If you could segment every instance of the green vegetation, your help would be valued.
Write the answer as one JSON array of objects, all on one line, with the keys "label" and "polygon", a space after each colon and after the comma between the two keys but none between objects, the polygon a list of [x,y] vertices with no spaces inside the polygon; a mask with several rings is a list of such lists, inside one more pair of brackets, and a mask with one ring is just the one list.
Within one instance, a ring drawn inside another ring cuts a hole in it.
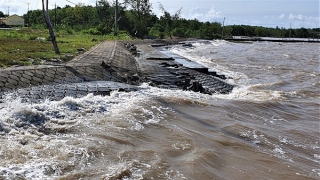
[{"label": "green vegetation", "polygon": [[44,60],[49,61],[51,60],[66,61],[71,59],[67,57],[77,56],[79,53],[78,49],[83,48],[87,50],[104,40],[125,39],[130,39],[130,36],[125,32],[120,32],[119,36],[113,36],[112,34],[104,35],[93,35],[89,34],[85,31],[81,32],[76,32],[72,30],[68,29],[56,29],[56,36],[58,45],[60,49],[61,53],[60,55],[55,54],[52,44],[49,40],[48,30],[43,28],[38,29],[32,28],[21,28],[23,29],[9,30],[0,30],[0,67],[4,68],[9,66],[16,65],[36,65],[41,64]]},{"label": "green vegetation", "polygon": [[[162,38],[170,36],[175,36],[191,38],[220,39],[223,31],[224,37],[237,36],[250,36],[288,38],[289,36],[297,38],[313,38],[316,32],[320,33],[320,28],[307,29],[307,28],[288,29],[280,27],[270,28],[257,26],[239,25],[230,25],[223,27],[221,23],[217,22],[200,22],[196,19],[188,20],[180,17],[181,8],[173,15],[169,14],[159,2],[159,8],[165,14],[159,18],[152,12],[151,5],[149,0],[121,0],[118,10],[118,29],[126,32],[133,37],[143,38],[152,36],[155,38]],[[77,33],[82,32],[93,35],[105,35],[115,32],[115,4],[111,4],[106,0],[97,0],[95,6],[85,6],[80,4],[74,7],[68,5],[49,10],[50,17],[55,29],[59,28],[68,29]],[[32,27],[46,27],[42,10],[32,10],[23,15],[26,24]],[[5,15],[0,10],[0,17]]]},{"label": "green vegetation", "polygon": [[[188,20],[180,17],[180,13],[182,9],[180,9],[174,14],[169,14],[159,2],[159,8],[165,14],[159,18],[152,12],[151,5],[149,0],[122,0],[119,6],[118,15],[118,29],[124,31],[125,31],[133,37],[143,38],[147,37],[162,38],[173,36],[192,38],[217,39],[222,38],[222,31],[224,31],[224,37],[237,36],[250,36],[288,38],[290,33],[290,29],[280,27],[270,28],[257,26],[239,25],[230,25],[223,27],[221,23],[217,22],[201,22],[196,19]],[[115,21],[114,17],[115,13],[115,4],[111,4],[106,0],[98,0],[95,6],[84,6],[78,5],[74,7],[67,5],[64,7],[57,7],[57,9],[49,10],[51,20],[55,28],[68,28],[76,32],[84,31],[89,34],[96,35],[104,35],[114,32],[115,26]],[[33,10],[22,16],[31,27],[46,27],[42,10]],[[291,37],[300,38],[313,38],[316,32],[320,32],[320,28],[307,29],[302,27],[303,28],[293,29],[291,31]]]}]

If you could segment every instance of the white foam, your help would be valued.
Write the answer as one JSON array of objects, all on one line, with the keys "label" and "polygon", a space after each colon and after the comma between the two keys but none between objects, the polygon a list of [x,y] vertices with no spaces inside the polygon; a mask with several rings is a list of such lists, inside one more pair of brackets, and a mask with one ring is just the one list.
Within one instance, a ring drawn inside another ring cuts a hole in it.
[{"label": "white foam", "polygon": [[[109,115],[116,116],[119,114],[123,115],[127,114],[129,116],[122,116],[123,120],[133,123],[133,129],[139,129],[143,128],[143,124],[150,124],[159,123],[163,118],[163,109],[167,108],[156,105],[149,107],[147,105],[150,98],[152,98],[152,94],[148,91],[130,92],[128,93],[113,91],[110,96],[94,96],[93,94],[89,94],[85,97],[79,98],[66,97],[59,101],[46,101],[37,104],[21,103],[20,98],[12,99],[8,98],[0,112],[0,116],[3,117],[0,122],[2,127],[10,130],[19,129],[23,131],[28,127],[34,127],[38,125],[43,125],[47,128],[70,128],[76,126],[74,125],[82,124],[89,127],[92,122],[87,119],[97,119],[97,117]],[[134,117],[132,112],[136,110],[139,111],[135,114],[144,121],[142,121]],[[22,128],[16,125],[17,123],[27,124]]]},{"label": "white foam", "polygon": [[[233,64],[232,63],[224,64],[212,58],[212,54],[207,54],[211,51],[215,51],[216,47],[221,46],[228,45],[228,42],[224,41],[210,41],[210,43],[198,42],[193,43],[194,48],[182,48],[178,46],[172,47],[171,51],[190,60],[200,64],[212,70],[232,78],[224,81],[230,84],[235,85],[235,87],[231,93],[226,95],[218,94],[214,94],[213,97],[221,99],[249,100],[260,101],[265,101],[283,99],[287,96],[285,92],[282,91],[266,90],[262,87],[275,85],[273,84],[250,84],[251,79],[249,79],[247,75],[241,72],[233,71],[233,67],[235,68],[240,66],[245,68],[247,65],[237,63]],[[260,67],[254,65],[249,68],[255,69],[259,69]]]},{"label": "white foam", "polygon": [[74,146],[66,143],[66,140],[61,140],[65,137],[68,136],[70,141],[78,139],[77,137],[72,137],[72,135],[68,135],[63,136],[54,135],[46,136],[46,135],[32,140],[32,139],[29,140],[27,145],[23,146],[17,141],[18,137],[5,136],[8,138],[6,141],[1,143],[6,146],[2,149],[1,153],[6,154],[13,157],[9,159],[7,158],[2,159],[2,162],[0,168],[0,174],[7,179],[15,179],[19,177],[23,179],[33,180],[34,179],[38,180],[47,179],[52,179],[61,175],[64,167],[69,166],[86,165],[86,163],[90,157],[90,156],[85,148]]},{"label": "white foam", "polygon": [[[121,156],[119,154],[118,156],[120,160],[119,163],[112,165],[108,167],[108,171],[100,178],[103,179],[115,179],[115,178],[120,176],[122,178],[120,179],[129,180],[135,180],[144,179],[143,176],[143,175],[148,172],[146,170],[150,169],[152,167],[148,164],[142,163],[135,160],[133,161],[129,161],[123,160]],[[126,176],[127,173],[130,176]]]},{"label": "white foam", "polygon": [[320,176],[320,169],[312,169],[311,171],[317,175],[319,178]]},{"label": "white foam", "polygon": [[211,45],[213,44],[215,45],[210,47],[210,45],[201,43],[195,43],[195,48],[194,49],[190,48],[185,49],[178,46],[176,46],[170,49],[173,53],[177,54],[197,63],[202,65],[210,69],[211,70],[224,75],[233,79],[233,80],[229,82],[233,83],[242,84],[246,84],[248,80],[246,79],[248,79],[246,75],[242,73],[233,71],[229,69],[227,65],[220,62],[217,62],[213,59],[207,56],[206,54],[202,55],[198,52],[203,52],[202,48],[207,49],[213,49],[214,51],[215,46],[225,45],[224,44],[226,43],[223,41],[216,41],[219,42],[213,41],[212,41]]},{"label": "white foam", "polygon": [[192,44],[192,47],[195,47],[199,49],[203,48],[206,49],[209,45],[217,47],[220,46],[227,44],[228,42],[224,40],[200,40],[196,41],[189,41],[187,42]]},{"label": "white foam", "polygon": [[12,134],[19,134],[36,130],[44,126],[45,128],[53,130],[70,129],[80,125],[88,127],[95,126],[93,123],[99,123],[94,119],[103,119],[103,117],[109,117],[109,119],[118,119],[118,124],[114,121],[109,123],[110,128],[126,129],[141,131],[147,124],[158,124],[166,118],[165,110],[169,110],[171,108],[165,107],[153,100],[159,98],[167,98],[188,99],[191,101],[211,102],[220,99],[229,99],[252,100],[262,101],[278,99],[282,97],[282,92],[263,90],[258,91],[249,86],[240,87],[236,86],[230,94],[218,94],[208,95],[190,91],[163,89],[148,86],[147,84],[143,84],[138,92],[129,92],[127,93],[114,91],[108,96],[95,96],[91,94],[81,98],[77,98],[67,97],[59,101],[45,101],[37,104],[21,103],[19,98],[13,99],[9,96],[5,102],[5,106],[0,109],[0,115],[2,118],[0,121],[1,128],[4,128]]},{"label": "white foam", "polygon": [[203,101],[201,102],[217,101],[218,99],[241,100],[263,101],[276,100],[282,98],[283,98],[283,92],[281,91],[263,90],[257,90],[253,88],[255,86],[235,86],[232,92],[228,94],[212,94],[212,95],[197,93],[199,92],[188,91],[178,90],[162,89],[153,87],[149,87],[149,89],[144,91],[144,93],[148,93],[150,95],[148,96],[170,97],[188,99],[191,101],[196,100]]},{"label": "white foam", "polygon": [[[197,100],[204,102],[208,102],[217,101],[218,99],[241,100],[264,101],[277,100],[283,98],[284,98],[284,93],[282,91],[262,90],[256,90],[255,85],[253,86],[235,86],[232,92],[228,94],[215,94],[211,95],[198,93],[198,92],[178,90],[164,89],[162,89],[154,87],[149,87],[143,90],[142,92],[149,95],[148,96],[148,97],[152,96],[156,97],[181,98],[185,99],[189,99],[190,101]],[[147,87],[147,83],[143,86]]]},{"label": "white foam", "polygon": [[3,175],[3,177],[9,180],[10,179],[14,179],[19,178],[17,177],[24,178],[30,180],[41,180],[52,179],[45,175],[45,164],[22,164],[20,165],[10,165],[9,167],[3,168],[5,167],[0,167],[0,172],[5,172]]},{"label": "white foam", "polygon": [[253,86],[235,86],[231,93],[227,94],[214,94],[211,96],[221,99],[245,100],[258,101],[264,101],[277,100],[283,98],[283,93],[282,91],[262,90],[252,89]]},{"label": "white foam", "polygon": [[[143,84],[138,92],[112,92],[110,96],[96,96],[89,94],[82,98],[75,98],[67,97],[59,101],[46,101],[42,103],[34,104],[20,103],[19,98],[6,101],[6,106],[0,109],[0,116],[6,116],[5,123],[17,120],[17,114],[22,112],[34,115],[39,114],[45,116],[48,120],[46,125],[50,124],[50,127],[55,129],[62,128],[66,129],[82,125],[94,129],[100,128],[95,124],[98,119],[111,119],[108,127],[120,130],[140,131],[149,126],[155,124],[159,124],[166,119],[166,111],[173,111],[169,108],[164,106],[156,99],[169,98],[187,99],[191,101],[214,102],[221,98],[226,99],[263,99],[260,97],[265,97],[265,99],[270,99],[270,92],[267,91],[260,94],[255,91],[248,94],[251,90],[244,87],[244,90],[235,89],[231,94],[223,95],[212,95],[202,94],[190,91],[162,89]],[[27,179],[51,179],[62,174],[61,164],[73,166],[89,166],[90,158],[92,158],[88,149],[74,145],[67,145],[62,138],[51,135],[38,135],[31,133],[31,129],[23,133],[12,128],[13,135],[6,135],[7,143],[12,145],[6,147],[12,150],[17,149],[27,153],[29,160],[21,164],[12,164],[12,166],[0,166],[0,172],[7,172],[6,176],[9,179],[20,174]],[[133,161],[127,162],[119,160],[119,163],[108,166],[109,168],[104,177],[115,177],[123,172],[127,170],[131,172],[131,179],[138,179],[144,175],[149,166]],[[291,161],[283,147],[275,144],[271,144],[263,135],[254,131],[240,132],[240,136],[252,138],[252,143],[259,145],[261,142],[271,145],[269,152],[273,155],[286,160]],[[34,149],[23,149],[16,139],[28,138],[33,142],[38,143],[42,150],[35,151]],[[169,171],[162,175],[168,178],[174,178],[182,179],[185,177],[177,171]],[[191,146],[186,142],[176,142],[172,145],[174,149],[187,150]],[[56,156],[45,156],[44,151],[55,149]],[[80,139],[83,137],[75,137],[76,135],[66,134],[67,138],[73,140]],[[75,157],[58,163],[56,159],[61,159],[64,156]],[[280,143],[292,143],[286,138],[279,138]],[[268,121],[283,121],[283,119],[276,117],[271,117]],[[53,172],[49,176],[46,172],[48,168]],[[318,160],[318,154],[313,157]],[[78,134],[77,136],[87,136]],[[12,125],[7,127],[11,129]],[[118,121],[122,121],[118,125]],[[272,98],[279,98],[275,96]]]}]

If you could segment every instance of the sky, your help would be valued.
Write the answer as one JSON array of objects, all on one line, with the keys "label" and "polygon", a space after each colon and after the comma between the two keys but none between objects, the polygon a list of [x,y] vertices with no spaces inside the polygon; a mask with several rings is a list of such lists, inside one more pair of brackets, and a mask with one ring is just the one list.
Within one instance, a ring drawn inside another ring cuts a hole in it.
[{"label": "sky", "polygon": [[[158,17],[162,15],[161,11],[159,9],[159,1],[169,13],[173,14],[182,8],[181,17],[187,19],[197,19],[202,22],[218,22],[227,25],[247,25],[268,27],[301,28],[320,28],[319,13],[320,6],[319,4],[319,0],[150,0],[153,8],[152,10]],[[16,14],[21,15],[26,14],[28,10],[28,2],[29,4],[29,10],[41,9],[42,5],[42,0],[0,0],[0,9],[4,14],[8,14],[8,6],[10,15]],[[53,10],[55,2],[58,6],[63,7],[66,5],[75,6],[66,0],[49,0],[49,8]],[[95,6],[96,0],[68,0],[74,3],[83,3],[86,5],[90,5]],[[121,3],[123,0],[119,0]]]}]

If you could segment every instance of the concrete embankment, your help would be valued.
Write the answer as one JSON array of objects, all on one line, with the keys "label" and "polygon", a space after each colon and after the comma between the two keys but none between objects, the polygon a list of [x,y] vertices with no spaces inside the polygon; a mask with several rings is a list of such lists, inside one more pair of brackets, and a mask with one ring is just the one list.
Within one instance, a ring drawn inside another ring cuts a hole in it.
[{"label": "concrete embankment", "polygon": [[[229,93],[234,87],[226,83],[221,79],[208,72],[199,71],[199,69],[188,68],[178,63],[172,58],[167,56],[151,46],[156,41],[133,41],[127,42],[105,41],[67,63],[56,65],[45,65],[21,67],[14,67],[0,70],[0,96],[4,97],[8,93],[12,93],[27,101],[35,101],[46,98],[52,100],[58,100],[67,96],[80,97],[90,93],[106,95],[115,90],[126,91],[135,91],[141,83],[147,82],[154,86],[165,88],[190,90],[208,94],[215,93]],[[137,56],[133,55],[138,52]]]}]

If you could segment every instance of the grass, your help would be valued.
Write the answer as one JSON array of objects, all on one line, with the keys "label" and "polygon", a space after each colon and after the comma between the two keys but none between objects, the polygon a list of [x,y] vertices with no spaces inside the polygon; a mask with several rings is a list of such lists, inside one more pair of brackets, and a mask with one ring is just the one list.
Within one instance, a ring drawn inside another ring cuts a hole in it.
[{"label": "grass", "polygon": [[87,50],[99,43],[106,40],[129,39],[131,38],[128,35],[124,33],[116,37],[112,35],[108,35],[100,36],[87,34],[80,32],[74,32],[70,29],[66,30],[55,30],[56,38],[60,52],[60,54],[55,54],[52,43],[49,39],[49,34],[47,29],[43,29],[21,28],[22,29],[8,30],[0,30],[0,67],[4,68],[9,67],[15,65],[33,65],[42,64],[43,60],[59,59],[64,61],[68,60],[66,55],[71,55],[75,56],[78,55],[78,49],[83,48]]}]

